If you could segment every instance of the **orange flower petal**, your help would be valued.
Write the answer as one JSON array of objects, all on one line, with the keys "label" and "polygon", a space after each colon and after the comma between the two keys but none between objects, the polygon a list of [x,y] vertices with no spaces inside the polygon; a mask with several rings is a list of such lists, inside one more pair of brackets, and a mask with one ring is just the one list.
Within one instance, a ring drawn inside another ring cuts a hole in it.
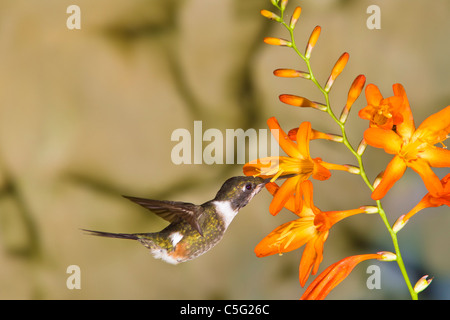
[{"label": "orange flower petal", "polygon": [[269,207],[269,211],[273,216],[279,213],[289,199],[289,197],[293,194],[297,184],[300,182],[300,176],[296,176],[291,178],[286,179],[275,194]]},{"label": "orange flower petal", "polygon": [[309,122],[302,122],[299,127],[299,129],[297,133],[297,137],[298,149],[305,159],[306,158],[310,158],[309,145],[311,134],[311,123]]},{"label": "orange flower petal", "polygon": [[274,137],[277,141],[280,146],[290,157],[295,158],[303,158],[303,156],[298,149],[296,143],[289,139],[288,135],[282,130],[276,118],[272,117],[267,120],[267,123]]},{"label": "orange flower petal", "polygon": [[305,204],[306,207],[310,208],[314,207],[313,198],[313,185],[311,181],[307,180],[303,182],[302,182],[301,186]]},{"label": "orange flower petal", "polygon": [[400,150],[402,146],[403,142],[401,138],[392,130],[387,130],[379,128],[370,128],[365,130],[364,134],[364,138],[367,144],[377,148],[382,148],[388,153],[393,154],[397,154]]},{"label": "orange flower petal", "polygon": [[358,112],[358,116],[362,119],[368,120],[372,120],[372,116],[375,111],[374,107],[371,105],[367,105],[367,106],[363,108]]},{"label": "orange flower petal", "polygon": [[323,300],[329,293],[333,289],[349,275],[356,265],[363,261],[371,259],[378,259],[382,256],[379,254],[366,254],[360,255],[352,256],[345,258],[331,265],[320,274],[309,286],[304,293],[300,299],[303,300]]},{"label": "orange flower petal", "polygon": [[424,159],[425,160],[433,167],[450,167],[450,150],[436,147],[432,148],[428,148],[420,153],[420,158]]},{"label": "orange flower petal", "polygon": [[425,119],[420,125],[417,129],[413,136],[414,139],[424,140],[432,144],[445,140],[450,132],[450,106],[447,107],[432,115]]},{"label": "orange flower petal", "polygon": [[[329,179],[331,175],[331,172],[324,166],[326,165],[331,167],[329,168],[336,168],[340,165],[335,165],[322,162],[320,158],[315,158],[314,160],[313,158],[314,164],[314,168],[312,176],[314,179],[321,180],[321,181]],[[321,164],[323,163],[324,165]]]},{"label": "orange flower petal", "polygon": [[375,200],[379,200],[383,198],[386,194],[392,187],[403,175],[407,167],[403,159],[402,160],[399,156],[395,156],[389,163],[381,180],[380,184],[376,187],[371,196]]},{"label": "orange flower petal", "polygon": [[263,178],[268,178],[266,177],[272,176],[277,173],[279,169],[280,163],[284,157],[268,157],[264,158],[258,159],[245,164],[243,167],[243,171],[244,175],[249,176],[259,176]]},{"label": "orange flower petal", "polygon": [[[299,282],[303,288],[308,279],[310,274],[313,269],[313,267],[318,260],[319,265],[323,258],[322,251],[323,253],[323,245],[326,238],[328,232],[323,232],[316,237],[310,240],[306,245],[304,249],[299,267]],[[320,249],[317,252],[316,248]]]},{"label": "orange flower petal", "polygon": [[440,180],[432,170],[427,162],[421,159],[418,159],[414,161],[408,162],[408,166],[412,168],[416,172],[420,175],[427,189],[432,196],[437,196],[444,191],[442,184]]},{"label": "orange flower petal", "polygon": [[[295,208],[295,199],[293,195],[290,195],[284,206],[285,208],[289,210],[295,214],[300,217],[303,217],[302,212],[297,212]],[[278,191],[280,187],[275,183],[274,182],[270,182],[266,184],[266,189],[274,196]]]},{"label": "orange flower petal", "polygon": [[289,252],[298,249],[310,240],[316,233],[312,218],[303,218],[285,223],[276,228],[267,236],[261,240],[255,248],[256,257],[263,257],[275,254],[279,254],[285,252]]},{"label": "orange flower petal", "polygon": [[366,98],[368,105],[376,106],[380,105],[381,101],[383,100],[383,96],[382,96],[380,91],[376,85],[372,84],[368,84],[366,87],[365,92]]},{"label": "orange flower petal", "polygon": [[399,135],[404,139],[410,139],[415,130],[415,126],[413,116],[411,111],[409,102],[404,87],[400,84],[393,84],[393,89],[394,95],[401,98],[403,102],[400,111],[399,109],[402,118],[402,122],[398,124],[396,130]]},{"label": "orange flower petal", "polygon": [[418,212],[426,208],[438,206],[439,205],[435,205],[430,202],[430,197],[428,193],[427,195],[422,198],[420,202],[403,217],[403,221],[407,221],[408,220]]},{"label": "orange flower petal", "polygon": [[328,223],[330,224],[329,228],[338,222],[346,218],[356,214],[365,213],[365,209],[359,208],[357,209],[338,211],[328,211],[327,210],[326,215],[328,219]]}]

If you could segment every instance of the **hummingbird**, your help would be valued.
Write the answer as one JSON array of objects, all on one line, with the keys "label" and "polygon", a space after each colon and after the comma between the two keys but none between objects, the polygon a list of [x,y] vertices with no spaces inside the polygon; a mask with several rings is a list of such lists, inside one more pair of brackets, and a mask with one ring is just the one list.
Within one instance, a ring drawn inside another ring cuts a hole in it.
[{"label": "hummingbird", "polygon": [[124,197],[148,209],[171,224],[158,232],[148,233],[114,233],[81,229],[89,234],[97,236],[136,240],[149,249],[154,258],[160,259],[171,264],[176,264],[194,259],[205,253],[215,246],[223,237],[228,227],[241,208],[247,205],[254,196],[269,182],[271,178],[266,178],[246,176],[238,176],[227,179],[214,198],[200,205],[186,202],[147,199],[128,196]]}]

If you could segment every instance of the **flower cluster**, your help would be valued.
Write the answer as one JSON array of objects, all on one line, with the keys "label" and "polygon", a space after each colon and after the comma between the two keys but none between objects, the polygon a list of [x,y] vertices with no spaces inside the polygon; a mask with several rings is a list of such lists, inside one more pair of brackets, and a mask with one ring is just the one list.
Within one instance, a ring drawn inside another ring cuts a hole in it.
[{"label": "flower cluster", "polygon": [[[255,247],[256,256],[260,257],[292,251],[304,246],[299,268],[299,280],[301,287],[305,285],[310,275],[316,274],[323,259],[324,245],[331,229],[340,220],[358,214],[378,213],[392,238],[395,253],[385,251],[349,256],[329,266],[312,282],[303,294],[302,299],[322,299],[350,273],[356,265],[366,260],[397,261],[413,300],[417,298],[417,294],[428,286],[431,281],[424,275],[413,288],[407,275],[398,244],[397,233],[417,212],[426,208],[444,205],[450,206],[450,173],[440,180],[431,167],[450,167],[450,152],[443,143],[450,131],[450,106],[428,117],[416,128],[406,92],[401,84],[393,84],[393,96],[384,98],[376,85],[368,84],[365,88],[367,105],[359,111],[359,118],[370,121],[359,146],[355,150],[348,140],[345,125],[351,108],[364,89],[366,79],[364,75],[357,76],[350,87],[345,105],[339,117],[335,115],[330,103],[329,94],[334,82],[344,69],[350,56],[346,52],[339,57],[323,86],[314,76],[309,58],[322,30],[319,26],[314,28],[303,54],[296,46],[293,33],[301,12],[301,7],[296,7],[288,24],[283,19],[288,1],[271,0],[272,4],[280,11],[279,15],[267,10],[261,10],[262,15],[283,25],[289,32],[291,40],[269,37],[263,40],[268,44],[292,48],[305,63],[308,70],[304,71],[285,68],[275,70],[274,75],[279,77],[302,78],[313,82],[323,94],[324,102],[314,102],[304,97],[291,94],[280,94],[280,101],[291,106],[313,108],[329,115],[337,124],[341,131],[340,135],[320,132],[313,129],[310,122],[305,121],[286,133],[281,127],[275,117],[268,119],[267,124],[278,143],[287,156],[271,157],[255,160],[243,165],[244,174],[273,179],[265,187],[274,196],[268,211],[276,216],[284,207],[296,215],[296,219],[278,226]],[[322,181],[329,179],[334,169],[359,175],[367,185],[375,204],[354,209],[333,211],[321,211],[313,202],[313,185],[310,178]],[[391,228],[380,201],[403,175],[408,167],[415,171],[422,179],[429,193],[409,212],[400,216]],[[358,166],[335,164],[326,162],[318,157],[312,159],[309,148],[310,142],[316,139],[324,139],[344,144],[358,162]],[[394,156],[375,183],[371,183],[365,172],[362,157],[367,146],[379,148]],[[274,182],[279,176],[289,176],[280,186]]]}]

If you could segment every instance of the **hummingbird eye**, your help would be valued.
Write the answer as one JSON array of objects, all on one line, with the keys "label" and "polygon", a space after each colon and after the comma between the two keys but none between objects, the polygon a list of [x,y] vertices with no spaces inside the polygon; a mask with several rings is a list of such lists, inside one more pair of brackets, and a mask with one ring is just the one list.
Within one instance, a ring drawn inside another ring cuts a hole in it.
[{"label": "hummingbird eye", "polygon": [[244,187],[245,190],[243,191],[248,190],[249,191],[253,189],[253,185],[251,183],[247,183]]}]

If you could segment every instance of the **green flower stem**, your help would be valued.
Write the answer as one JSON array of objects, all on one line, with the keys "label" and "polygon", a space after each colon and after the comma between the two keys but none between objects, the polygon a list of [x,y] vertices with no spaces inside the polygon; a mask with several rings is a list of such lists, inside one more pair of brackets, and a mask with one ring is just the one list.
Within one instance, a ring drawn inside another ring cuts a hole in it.
[{"label": "green flower stem", "polygon": [[[367,176],[364,167],[362,159],[362,155],[359,155],[352,146],[349,141],[345,129],[345,124],[338,119],[332,110],[329,99],[329,93],[322,87],[314,76],[310,62],[310,59],[304,56],[298,49],[295,43],[294,34],[293,35],[294,28],[292,28],[281,18],[279,22],[290,32],[291,44],[290,46],[297,54],[306,63],[310,77],[310,79],[318,88],[324,96],[327,108],[326,111],[331,117],[340,127],[343,139],[342,143],[346,146],[349,151],[355,156],[358,162],[360,170],[359,174],[371,191],[375,190],[374,189]],[[409,291],[412,299],[417,301],[418,295],[414,290],[406,270],[402,257],[396,233],[392,229],[385,212],[382,206],[381,201],[377,200],[378,213],[385,225],[391,237],[397,258],[396,260]],[[284,17],[284,10],[279,7],[278,8],[281,12],[281,17]]]}]

